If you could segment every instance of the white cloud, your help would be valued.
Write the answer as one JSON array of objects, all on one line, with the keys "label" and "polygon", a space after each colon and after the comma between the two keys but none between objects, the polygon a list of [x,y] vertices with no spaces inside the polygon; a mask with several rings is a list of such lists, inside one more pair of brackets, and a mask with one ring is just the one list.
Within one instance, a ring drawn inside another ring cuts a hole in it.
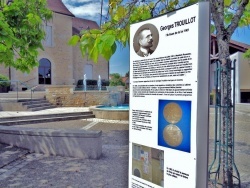
[{"label": "white cloud", "polygon": [[[69,10],[71,12],[77,17],[79,17],[92,20],[99,20],[101,12],[101,1],[99,0],[63,0],[63,2],[65,5]],[[103,1],[103,6],[102,15],[105,16],[106,16],[108,7],[108,2]]]},{"label": "white cloud", "polygon": [[101,8],[100,4],[94,3],[90,3],[92,4],[87,4],[75,7],[70,5],[70,6],[67,7],[74,15],[78,17],[88,16],[95,17],[98,13],[100,16]]}]

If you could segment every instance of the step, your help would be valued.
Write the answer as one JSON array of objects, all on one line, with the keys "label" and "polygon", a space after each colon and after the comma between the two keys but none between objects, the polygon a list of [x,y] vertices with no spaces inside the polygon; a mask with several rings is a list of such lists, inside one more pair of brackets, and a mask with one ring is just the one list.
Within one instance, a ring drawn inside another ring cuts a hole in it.
[{"label": "step", "polygon": [[37,104],[43,103],[47,103],[51,104],[46,100],[33,100],[35,101],[31,101],[21,102],[23,106],[24,105]]},{"label": "step", "polygon": [[56,108],[56,106],[49,105],[51,106],[44,106],[32,108],[28,108],[28,111],[37,111],[49,109],[54,108]]},{"label": "step", "polygon": [[83,119],[93,118],[96,117],[92,114],[85,114],[87,115],[83,115],[71,116],[73,115],[58,117],[50,117],[35,119],[20,120],[16,121],[8,121],[0,122],[0,125],[7,126],[19,125],[28,124],[43,123],[47,122],[64,121],[72,120]]},{"label": "step", "polygon": [[[28,108],[33,108],[40,107],[44,107],[49,106],[47,107],[54,106],[48,102],[46,103],[40,103],[34,104],[24,105],[22,106],[26,106]],[[56,106],[55,105],[55,107],[56,107]]]},{"label": "step", "polygon": [[23,102],[21,103],[29,102],[33,102],[46,101],[46,99],[42,98],[39,98],[35,99],[19,99],[18,102]]},{"label": "step", "polygon": [[56,106],[51,104],[52,103],[49,103],[46,99],[42,98],[38,99],[21,99],[17,101],[21,103],[22,103],[23,106],[27,108],[28,111],[38,111],[47,109],[56,108]]},{"label": "step", "polygon": [[90,115],[94,114],[90,111],[87,111],[83,112],[70,112],[49,114],[41,114],[33,115],[17,116],[0,118],[0,122],[10,121],[25,120],[34,119],[47,118],[56,117],[73,116],[79,116],[86,115]]}]

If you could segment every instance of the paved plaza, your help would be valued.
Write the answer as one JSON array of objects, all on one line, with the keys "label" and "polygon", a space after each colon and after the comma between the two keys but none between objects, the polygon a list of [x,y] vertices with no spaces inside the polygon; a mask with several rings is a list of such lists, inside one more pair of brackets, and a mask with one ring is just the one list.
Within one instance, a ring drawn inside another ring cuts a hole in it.
[{"label": "paved plaza", "polygon": [[[75,129],[96,130],[102,130],[102,139],[103,143],[102,150],[102,156],[100,160],[81,159],[57,156],[47,156],[43,154],[30,153],[26,150],[2,144],[0,144],[0,188],[11,187],[38,187],[93,188],[124,188],[128,187],[128,158],[129,128],[128,121],[103,120],[94,118],[95,119],[65,121],[57,122],[22,125],[17,126],[29,127],[46,128]],[[239,131],[236,132],[236,141],[235,148],[236,164],[241,175],[242,188],[250,188],[250,146],[249,137],[250,113],[244,113],[236,112],[236,125]],[[50,109],[38,112],[0,112],[0,117],[9,117],[19,115],[28,115],[46,113],[52,113],[83,111],[87,111],[87,108],[57,108],[55,109]],[[210,160],[211,162],[213,147],[213,131],[210,130]],[[214,117],[214,113],[212,109],[210,112],[210,120],[213,121]]]}]

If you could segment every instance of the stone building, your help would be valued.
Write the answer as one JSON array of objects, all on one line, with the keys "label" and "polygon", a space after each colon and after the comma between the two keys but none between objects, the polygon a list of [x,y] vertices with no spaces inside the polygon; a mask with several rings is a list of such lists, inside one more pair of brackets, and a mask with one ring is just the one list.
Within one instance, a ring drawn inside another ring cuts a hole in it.
[{"label": "stone building", "polygon": [[98,63],[94,63],[86,58],[88,57],[83,58],[78,45],[73,47],[68,45],[68,40],[75,34],[79,34],[82,29],[90,29],[99,27],[96,22],[93,21],[75,17],[64,5],[61,0],[48,0],[48,6],[53,12],[53,18],[45,24],[43,26],[46,32],[46,38],[43,42],[44,51],[40,50],[38,58],[39,63],[39,67],[36,67],[28,73],[23,73],[13,68],[0,65],[0,74],[3,74],[13,80],[11,88],[13,90],[17,90],[17,81],[20,81],[18,85],[18,90],[25,90],[33,87],[41,91],[45,90],[45,86],[54,85],[75,85],[79,79],[83,79],[83,75],[86,73],[87,79],[98,79],[99,75],[100,75],[102,79],[108,80],[109,64],[105,59],[99,59]]}]

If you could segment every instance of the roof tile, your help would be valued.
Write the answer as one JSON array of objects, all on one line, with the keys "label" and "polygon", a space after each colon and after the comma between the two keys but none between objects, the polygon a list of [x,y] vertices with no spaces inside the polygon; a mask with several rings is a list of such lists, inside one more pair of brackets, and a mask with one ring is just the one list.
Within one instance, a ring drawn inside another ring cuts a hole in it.
[{"label": "roof tile", "polygon": [[75,17],[74,19],[73,17],[73,24],[72,22],[73,28],[72,27],[73,31],[73,35],[75,35],[79,34],[81,30],[92,29],[99,29],[99,28],[98,24],[94,21],[81,18],[79,18]]},{"label": "roof tile", "polygon": [[[237,49],[243,52],[244,52],[249,49],[250,49],[250,45],[243,43],[233,40],[230,40],[229,45],[229,46]],[[215,34],[211,34],[212,37],[215,38],[216,38],[216,35]]]},{"label": "roof tile", "polygon": [[73,17],[75,17],[66,7],[61,0],[47,0],[47,2],[49,9],[53,11],[54,12],[65,15]]}]

